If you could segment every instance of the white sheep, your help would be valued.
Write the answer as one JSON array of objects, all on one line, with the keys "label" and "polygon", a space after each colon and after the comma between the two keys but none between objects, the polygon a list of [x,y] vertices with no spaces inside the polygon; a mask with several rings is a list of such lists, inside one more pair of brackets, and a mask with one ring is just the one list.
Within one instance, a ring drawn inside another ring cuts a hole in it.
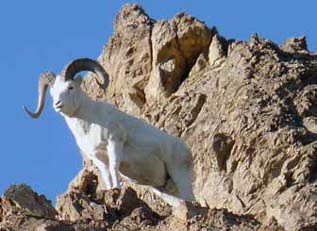
[{"label": "white sheep", "polygon": [[[81,78],[73,78],[81,71],[91,71],[97,75],[99,85],[105,89],[108,85],[109,81],[108,75],[99,63],[91,59],[83,58],[74,61],[67,65],[61,74],[57,76],[51,72],[41,73],[39,83],[39,96],[37,109],[34,113],[25,108],[26,112],[33,118],[38,118],[43,110],[46,90],[49,85],[54,109],[64,117],[76,140],[78,146],[99,170],[107,189],[120,188],[119,173],[139,184],[152,186],[154,191],[168,203],[173,206],[179,206],[181,201],[194,201],[192,189],[192,158],[190,150],[180,139],[163,132],[157,128],[143,121],[118,110],[113,106],[104,102],[93,101],[81,89]],[[175,185],[178,192],[175,196],[166,190],[170,184]]]}]

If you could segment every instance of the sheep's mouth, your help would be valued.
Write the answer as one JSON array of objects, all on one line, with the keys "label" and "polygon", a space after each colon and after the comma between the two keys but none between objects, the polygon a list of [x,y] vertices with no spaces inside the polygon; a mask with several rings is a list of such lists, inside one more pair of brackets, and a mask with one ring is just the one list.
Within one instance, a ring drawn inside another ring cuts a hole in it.
[{"label": "sheep's mouth", "polygon": [[60,105],[55,106],[55,109],[59,111],[63,108],[64,105],[60,104]]}]

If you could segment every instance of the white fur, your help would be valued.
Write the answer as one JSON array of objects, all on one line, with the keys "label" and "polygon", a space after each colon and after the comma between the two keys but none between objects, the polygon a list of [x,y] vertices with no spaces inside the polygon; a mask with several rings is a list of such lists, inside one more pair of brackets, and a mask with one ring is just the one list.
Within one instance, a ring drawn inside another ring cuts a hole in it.
[{"label": "white fur", "polygon": [[164,187],[168,182],[172,181],[176,187],[178,192],[178,197],[187,201],[193,201],[194,197],[192,191],[192,161],[191,152],[183,142],[174,136],[169,135],[137,118],[133,117],[118,110],[111,105],[103,102],[92,101],[80,88],[80,82],[77,77],[75,80],[63,82],[58,75],[55,82],[50,90],[53,100],[53,105],[56,111],[63,115],[76,140],[78,146],[96,166],[100,171],[102,177],[107,188],[120,188],[119,173],[133,180],[137,183],[154,187],[154,191],[162,197],[170,204],[176,206],[179,204],[179,199],[171,195],[167,195]]}]

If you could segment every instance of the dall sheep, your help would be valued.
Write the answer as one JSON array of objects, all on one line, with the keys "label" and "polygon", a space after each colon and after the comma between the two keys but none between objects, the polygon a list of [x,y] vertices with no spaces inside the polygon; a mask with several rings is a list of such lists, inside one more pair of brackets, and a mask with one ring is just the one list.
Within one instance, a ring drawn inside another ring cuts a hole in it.
[{"label": "dall sheep", "polygon": [[[88,97],[81,89],[81,78],[75,78],[76,74],[82,71],[91,71],[97,75],[97,82],[102,88],[106,89],[109,83],[108,74],[98,62],[87,58],[81,58],[73,61],[65,67],[61,74],[56,76],[53,72],[46,72],[41,74],[39,80],[39,92],[37,109],[34,113],[23,107],[32,118],[38,118],[43,110],[46,91],[49,86],[53,102],[53,106],[56,112],[60,113],[65,119],[67,124],[72,132],[79,147],[87,157],[98,168],[107,189],[120,188],[119,173],[139,184],[151,186],[158,195],[162,197],[165,201],[173,206],[178,206],[181,201],[194,201],[192,189],[192,156],[188,147],[179,139],[166,133],[143,121],[118,110],[113,106],[107,103],[95,101]],[[173,195],[166,190],[166,185],[173,183],[179,193]]]}]

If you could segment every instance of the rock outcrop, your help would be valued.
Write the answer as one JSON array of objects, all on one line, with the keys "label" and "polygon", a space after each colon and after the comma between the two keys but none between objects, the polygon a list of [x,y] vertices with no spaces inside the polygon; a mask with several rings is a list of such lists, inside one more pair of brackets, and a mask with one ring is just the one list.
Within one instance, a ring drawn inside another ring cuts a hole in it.
[{"label": "rock outcrop", "polygon": [[[193,231],[206,230],[265,230],[266,227],[261,225],[257,220],[250,216],[238,216],[231,213],[224,209],[211,209],[194,206],[191,208],[195,215],[187,220],[181,220],[172,215],[169,208],[160,211],[161,214],[156,213],[142,200],[138,197],[136,192],[131,187],[125,187],[120,191],[111,190],[103,191],[89,190],[93,188],[85,188],[83,183],[78,189],[71,186],[69,191],[58,198],[57,212],[48,202],[43,195],[40,196],[33,192],[28,186],[22,185],[14,185],[9,188],[10,196],[5,195],[1,198],[0,207],[0,230],[47,231],[81,231],[124,230],[189,230]],[[80,176],[84,181],[89,180],[96,175],[91,172],[86,172]],[[282,230],[275,224],[273,224],[274,230]]]},{"label": "rock outcrop", "polygon": [[[0,216],[2,225],[6,225],[11,218],[23,211],[28,215],[24,221],[38,222],[43,230],[59,230],[50,227],[64,226],[76,230],[102,229],[125,230],[309,230],[317,229],[317,74],[317,55],[308,51],[305,37],[288,39],[281,47],[269,40],[252,35],[249,41],[228,40],[220,35],[215,28],[209,28],[202,22],[189,15],[182,13],[170,20],[156,22],[148,16],[139,5],[131,4],[122,7],[115,20],[113,34],[101,52],[99,60],[110,75],[110,87],[105,93],[100,90],[93,77],[86,81],[84,87],[88,94],[95,99],[110,101],[123,111],[143,119],[169,133],[182,138],[192,150],[194,161],[194,193],[201,206],[189,205],[194,215],[185,222],[174,217],[168,207],[145,187],[124,182],[125,188],[121,191],[104,191],[99,179],[98,172],[87,160],[83,169],[70,185],[68,191],[59,197],[55,211],[44,199],[34,200],[35,206],[19,201],[19,196],[10,198],[5,194],[1,201]],[[21,186],[31,198],[39,198],[26,187]]]}]

